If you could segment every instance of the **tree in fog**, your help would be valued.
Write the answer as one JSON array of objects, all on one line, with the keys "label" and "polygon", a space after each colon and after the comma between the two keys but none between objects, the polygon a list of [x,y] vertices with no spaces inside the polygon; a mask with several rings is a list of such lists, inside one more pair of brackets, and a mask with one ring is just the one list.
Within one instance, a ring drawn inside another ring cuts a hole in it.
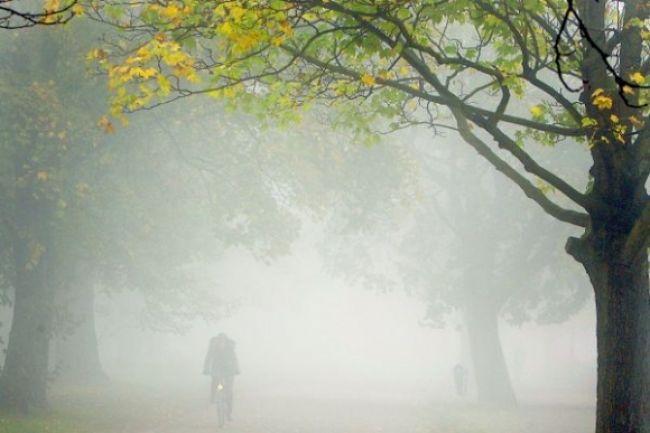
[{"label": "tree in fog", "polygon": [[[3,63],[2,94],[3,127],[1,184],[3,235],[2,279],[13,305],[13,317],[0,384],[2,406],[28,411],[46,405],[47,371],[50,339],[56,338],[56,379],[86,383],[104,380],[94,326],[94,298],[96,285],[110,291],[126,288],[138,289],[149,302],[150,310],[181,311],[214,316],[213,297],[198,293],[183,276],[179,267],[208,250],[210,242],[214,243],[208,224],[209,212],[205,190],[198,177],[178,169],[185,165],[159,148],[151,148],[144,132],[136,142],[130,143],[103,134],[94,123],[109,128],[102,118],[104,94],[96,80],[82,78],[84,53],[93,31],[86,26],[53,33],[42,31],[6,34],[2,52],[10,62]],[[190,302],[202,298],[201,310]],[[166,321],[172,321],[172,314],[166,314]]]},{"label": "tree in fog", "polygon": [[56,380],[90,383],[103,379],[94,327],[94,299],[96,292],[112,293],[132,290],[145,300],[146,310],[140,315],[154,325],[174,329],[181,318],[193,317],[216,318],[221,310],[216,294],[205,293],[186,268],[187,264],[217,255],[216,239],[211,238],[207,192],[199,177],[164,149],[164,145],[151,147],[143,130],[139,135],[136,127],[130,137],[103,137],[99,145],[103,149],[81,163],[78,159],[69,169],[75,178],[73,196],[69,200],[60,236],[66,252],[65,258],[70,264],[66,281],[59,283],[66,288],[58,291],[55,326]]},{"label": "tree in fog", "polygon": [[[68,144],[69,126],[62,115],[63,105],[54,83],[42,71],[54,69],[64,61],[58,57],[60,46],[49,38],[39,38],[33,32],[32,57],[23,60],[11,74],[3,73],[2,88],[2,204],[3,229],[9,242],[2,247],[8,253],[1,258],[7,260],[3,266],[3,277],[13,288],[13,317],[4,366],[0,380],[0,400],[3,404],[26,410],[34,406],[44,406],[46,402],[48,352],[55,291],[51,276],[59,264],[56,260],[56,241],[53,229],[63,205],[61,194],[63,174],[60,169]],[[7,49],[18,52],[5,38],[5,60],[13,60]],[[10,37],[15,41],[18,35],[12,33]],[[39,71],[42,75],[34,75],[33,71]]]},{"label": "tree in fog", "polygon": [[[99,246],[91,241],[89,229],[95,216],[83,213],[93,194],[87,172],[78,172],[77,167],[92,167],[94,175],[106,165],[107,147],[101,145],[101,133],[94,124],[102,113],[101,102],[105,94],[92,80],[83,80],[83,51],[90,38],[77,38],[79,28],[68,32],[49,33],[42,31],[3,34],[2,97],[3,128],[2,133],[3,164],[2,169],[2,231],[6,238],[2,268],[4,282],[12,288],[13,316],[0,384],[1,405],[27,411],[45,405],[48,370],[49,341],[56,336],[61,342],[57,355],[64,353],[64,347],[73,346],[80,356],[67,358],[75,361],[65,370],[78,378],[95,379],[102,376],[93,324],[94,254]],[[62,304],[66,301],[65,312],[54,306]],[[64,329],[69,335],[61,336]]]},{"label": "tree in fog", "polygon": [[[255,118],[231,114],[212,104],[176,105],[141,118],[119,134],[102,114],[100,81],[79,79],[83,65],[79,59],[94,30],[81,23],[65,32],[36,32],[7,36],[5,51],[11,62],[5,63],[3,109],[5,113],[3,175],[3,234],[12,239],[1,275],[13,289],[14,311],[5,366],[0,384],[3,405],[27,410],[45,405],[49,342],[55,336],[56,379],[84,383],[104,381],[95,329],[94,299],[97,291],[133,290],[144,299],[150,326],[174,330],[177,323],[198,317],[213,318],[219,315],[219,300],[199,283],[193,285],[190,266],[198,262],[216,259],[220,251],[236,245],[245,247],[267,261],[286,253],[300,232],[301,212],[317,217],[330,213],[329,205],[341,201],[359,161],[365,161],[366,149],[332,141],[338,138],[325,133],[316,118],[306,121],[303,130],[288,133],[261,128]],[[29,204],[31,198],[49,206],[49,213],[25,211],[32,218],[41,218],[38,223],[11,213]],[[30,263],[23,268],[11,265],[22,241],[31,246]],[[391,160],[396,169],[401,163],[398,148],[385,148],[381,161]],[[30,190],[21,196],[20,167],[28,172]],[[20,274],[32,275],[36,269],[41,272],[38,280],[21,283]],[[394,178],[386,178],[384,191],[389,195]],[[29,48],[30,57],[15,48],[19,45]],[[26,298],[32,291],[41,294],[36,298]],[[88,38],[80,37],[80,30],[87,30]],[[34,239],[42,230],[44,239]],[[26,225],[18,233],[16,225]]]},{"label": "tree in fog", "polygon": [[[423,124],[436,128],[450,128],[539,205],[550,217],[585,230],[581,237],[570,237],[565,249],[583,265],[593,285],[597,307],[598,371],[597,432],[649,432],[650,373],[650,306],[648,284],[648,251],[650,204],[645,185],[649,174],[645,77],[648,60],[647,4],[641,0],[572,2],[581,19],[567,13],[565,3],[505,1],[496,3],[479,1],[464,2],[304,1],[272,1],[265,2],[187,2],[183,4],[149,2],[127,14],[113,14],[113,20],[132,28],[128,38],[140,48],[123,50],[115,46],[97,50],[93,56],[107,67],[114,87],[127,90],[114,98],[115,111],[128,111],[199,91],[229,97],[267,96],[268,108],[276,111],[316,100],[333,101],[352,100],[358,124],[371,125],[376,116],[395,119],[395,127]],[[563,174],[535,159],[527,146],[534,142],[551,145],[568,139],[586,145],[594,163],[587,174],[592,180],[584,192],[573,186]],[[562,194],[563,198],[549,197],[537,188],[531,177],[541,179]],[[528,93],[538,103],[526,107],[521,98]],[[575,92],[567,92],[558,81],[558,73]],[[121,65],[110,68],[108,58]],[[181,33],[174,31],[181,26],[188,30]],[[628,84],[618,85],[622,76]]]},{"label": "tree in fog", "polygon": [[539,323],[559,323],[579,310],[588,298],[584,282],[575,277],[575,271],[566,257],[561,255],[559,239],[568,232],[524,202],[518,191],[499,174],[460,149],[441,149],[427,152],[425,169],[431,194],[423,199],[416,212],[415,221],[400,245],[399,252],[404,259],[401,267],[407,289],[427,300],[427,321],[435,326],[443,324],[446,314],[455,311],[460,313],[467,334],[478,399],[482,403],[509,405],[516,401],[499,336],[499,318],[517,324],[533,320]]},{"label": "tree in fog", "polygon": [[[559,244],[563,226],[546,218],[525,202],[516,189],[490,167],[464,149],[445,142],[434,148],[417,144],[410,157],[420,162],[412,175],[417,183],[415,196],[408,199],[406,207],[395,203],[387,204],[380,210],[366,209],[374,217],[366,222],[366,236],[358,236],[355,231],[341,230],[341,221],[334,221],[329,228],[333,235],[324,247],[325,255],[332,271],[341,271],[349,279],[376,290],[402,289],[426,302],[425,324],[436,328],[448,325],[450,318],[459,315],[467,335],[478,400],[485,404],[508,406],[516,402],[499,335],[499,319],[518,325],[530,321],[541,323],[560,323],[576,313],[587,299],[586,285],[577,276],[567,257],[561,254]],[[397,142],[406,139],[396,135]]]}]

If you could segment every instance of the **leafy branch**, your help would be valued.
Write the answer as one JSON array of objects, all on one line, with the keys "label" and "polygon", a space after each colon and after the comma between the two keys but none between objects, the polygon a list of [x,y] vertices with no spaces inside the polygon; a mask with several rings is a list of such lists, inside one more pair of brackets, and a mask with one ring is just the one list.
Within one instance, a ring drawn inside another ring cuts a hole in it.
[{"label": "leafy branch", "polygon": [[59,5],[59,1],[50,1],[46,2],[45,8],[39,11],[23,10],[19,7],[15,6],[16,0],[0,0],[0,29],[5,29],[10,30],[27,28],[42,25],[47,26],[64,24],[70,21],[80,10],[79,0],[72,0],[63,5]]}]

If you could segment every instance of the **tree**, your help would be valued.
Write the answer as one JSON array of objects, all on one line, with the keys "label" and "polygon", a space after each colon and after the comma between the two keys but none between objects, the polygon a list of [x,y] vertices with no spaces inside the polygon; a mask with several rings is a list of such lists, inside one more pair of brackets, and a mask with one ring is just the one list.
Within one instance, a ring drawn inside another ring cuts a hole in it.
[{"label": "tree", "polygon": [[[0,379],[0,402],[3,407],[27,411],[44,407],[47,401],[48,359],[50,339],[61,336],[62,329],[71,332],[65,343],[71,343],[77,338],[84,340],[84,357],[76,356],[74,373],[80,376],[102,376],[93,328],[92,289],[88,276],[80,277],[90,268],[89,239],[89,232],[81,229],[90,226],[94,216],[79,210],[88,210],[89,171],[76,170],[78,165],[88,169],[93,166],[92,178],[96,177],[99,161],[106,158],[110,146],[100,146],[102,134],[94,124],[102,113],[101,102],[105,97],[105,91],[92,80],[81,80],[84,45],[90,39],[76,37],[86,29],[76,28],[66,32],[48,33],[45,29],[2,34],[3,73],[0,87],[3,103],[0,108],[3,114],[0,144],[3,156],[0,171],[0,190],[3,240],[2,278],[11,289],[14,309],[5,362]],[[54,306],[69,296],[71,291],[82,296],[77,302],[66,306],[67,317]],[[36,211],[28,206],[35,201],[42,211]]]},{"label": "tree", "polygon": [[[650,432],[650,305],[648,285],[648,241],[650,233],[650,201],[645,186],[650,168],[646,102],[647,90],[623,85],[621,94],[613,71],[637,84],[645,83],[648,63],[647,1],[574,1],[581,21],[565,17],[565,2],[500,1],[495,3],[479,0],[450,2],[362,0],[323,1],[318,0],[242,2],[147,2],[142,8],[113,14],[110,20],[101,8],[90,12],[96,18],[109,20],[128,31],[128,49],[113,45],[95,51],[92,56],[107,68],[112,86],[123,91],[114,98],[115,115],[199,92],[245,100],[265,96],[269,109],[291,108],[317,100],[334,104],[355,99],[358,124],[369,125],[379,116],[395,119],[395,127],[424,124],[436,129],[449,127],[552,217],[585,230],[582,236],[569,238],[565,249],[584,267],[593,285],[597,309],[598,375],[597,432]],[[568,140],[588,146],[592,158],[591,181],[587,191],[576,190],[563,176],[536,160],[526,146],[532,142],[551,144]],[[551,198],[538,189],[530,177],[541,179],[563,195],[562,199]],[[571,85],[580,89],[578,96],[563,91],[558,82],[558,72]],[[537,101],[528,111],[521,98],[527,94]],[[555,63],[555,42],[562,55],[560,63]],[[601,50],[616,61],[604,63]],[[589,29],[588,36],[579,30],[582,22]]]},{"label": "tree", "polygon": [[[143,138],[129,148],[123,141],[104,135],[94,124],[103,112],[104,91],[95,80],[80,80],[83,69],[84,44],[88,44],[93,31],[86,26],[53,33],[38,31],[6,34],[2,53],[9,62],[3,63],[3,78],[1,83],[3,126],[0,132],[3,158],[0,171],[2,235],[8,239],[2,257],[2,277],[13,290],[14,311],[5,363],[0,380],[0,403],[3,407],[27,412],[44,407],[47,403],[48,357],[51,339],[57,338],[58,378],[86,382],[103,380],[94,326],[94,290],[97,283],[114,283],[109,277],[127,267],[138,268],[138,281],[131,275],[121,278],[156,300],[151,309],[174,302],[178,310],[188,307],[187,284],[179,284],[179,267],[206,250],[197,248],[196,236],[192,237],[187,233],[203,234],[202,245],[210,238],[206,214],[207,195],[201,184],[185,176],[186,184],[163,185],[153,174],[162,175],[164,167],[169,177],[184,174],[157,150],[157,157],[142,150],[151,147]],[[205,311],[218,311],[211,302],[214,296],[202,296]],[[148,175],[134,175],[132,169],[137,162]],[[142,258],[133,258],[133,250],[142,250]],[[157,224],[148,224],[154,211]],[[144,257],[151,260],[145,268]],[[101,118],[98,126],[107,126]],[[170,296],[170,286],[177,296]]]},{"label": "tree", "polygon": [[[443,139],[434,148],[413,138],[412,160],[418,161],[417,198],[409,202],[408,212],[399,211],[400,205],[388,204],[381,211],[383,220],[368,227],[369,233],[360,238],[354,231],[329,230],[345,234],[329,238],[325,250],[330,268],[343,271],[344,276],[378,290],[400,288],[427,303],[424,324],[438,328],[460,319],[468,337],[469,354],[479,402],[486,405],[511,407],[516,401],[499,335],[499,319],[516,326],[531,320],[541,324],[562,322],[579,310],[587,299],[586,286],[559,247],[560,237],[569,233],[563,225],[545,217],[521,196],[516,188],[470,151]],[[555,152],[558,161],[576,160],[568,155]]]},{"label": "tree", "polygon": [[586,285],[576,275],[576,271],[561,252],[560,237],[569,233],[566,228],[540,213],[522,198],[514,186],[488,166],[472,159],[466,149],[441,145],[426,153],[428,163],[424,171],[437,194],[424,198],[413,224],[400,246],[400,257],[406,257],[402,264],[402,272],[408,289],[428,300],[427,318],[434,326],[443,323],[447,313],[453,311],[460,313],[467,336],[479,403],[495,405],[512,405],[516,399],[501,346],[499,331],[499,318],[516,325],[529,321],[541,323],[560,323],[579,310],[587,299]]},{"label": "tree", "polygon": [[[3,149],[2,194],[2,213],[5,229],[9,229],[10,251],[4,258],[10,259],[10,264],[3,266],[3,271],[10,270],[11,282],[14,289],[14,312],[5,361],[0,380],[0,403],[25,411],[32,407],[43,407],[46,402],[48,355],[54,292],[48,278],[55,265],[53,261],[54,239],[50,223],[55,217],[59,203],[58,198],[56,174],[51,168],[61,160],[65,125],[60,116],[61,103],[49,82],[34,81],[23,87],[12,87],[3,82],[2,92],[6,101],[12,101],[12,107],[3,105],[2,145]],[[38,54],[31,64],[27,61],[21,65],[23,78],[29,76],[27,69],[43,67],[39,61],[52,62],[58,53],[50,41],[42,40],[34,48]]]},{"label": "tree", "polygon": [[[175,105],[140,118],[136,125],[116,135],[102,135],[95,123],[107,132],[116,132],[107,119],[100,117],[102,91],[96,80],[79,80],[82,54],[94,29],[76,20],[78,26],[55,32],[36,31],[9,35],[5,54],[12,62],[5,63],[2,84],[4,123],[3,133],[2,208],[6,223],[0,233],[14,235],[13,224],[25,224],[24,235],[28,240],[39,234],[40,226],[27,220],[17,220],[10,210],[24,205],[25,197],[17,195],[22,183],[16,180],[16,166],[29,171],[37,190],[27,194],[47,201],[52,211],[32,214],[41,218],[49,243],[36,243],[33,267],[45,265],[40,258],[49,257],[39,285],[24,289],[15,282],[22,269],[15,266],[1,274],[13,285],[16,306],[5,367],[0,384],[1,404],[27,411],[46,405],[48,349],[51,337],[55,337],[59,379],[88,382],[103,380],[94,326],[94,290],[136,290],[146,301],[149,324],[176,330],[181,322],[199,317],[214,318],[219,312],[219,300],[191,284],[190,265],[199,260],[215,260],[221,250],[236,245],[251,249],[258,257],[269,260],[286,252],[300,230],[301,211],[322,216],[328,211],[323,197],[334,203],[348,184],[339,181],[341,169],[352,170],[366,149],[347,145],[342,135],[330,137],[316,120],[304,122],[312,126],[288,135],[260,127],[254,118],[230,114],[212,104]],[[14,336],[22,328],[42,327],[47,338],[39,340]],[[31,290],[41,294],[40,298],[19,303],[39,312],[25,315],[17,302]],[[396,149],[387,149],[383,157],[398,165],[400,161]],[[386,176],[385,191],[392,192],[392,178]],[[8,249],[15,254],[17,242],[11,242]],[[40,349],[27,351],[26,347],[38,343]],[[296,159],[296,152],[303,152],[308,158]],[[29,358],[28,369],[19,360]],[[332,145],[337,138],[342,140],[337,147]]]},{"label": "tree", "polygon": [[129,129],[129,133],[101,137],[94,154],[71,159],[66,169],[69,187],[65,192],[66,211],[57,223],[57,237],[62,252],[57,294],[55,330],[56,381],[83,384],[102,382],[106,380],[99,361],[98,342],[95,333],[95,294],[131,291],[147,305],[141,313],[144,323],[168,330],[177,330],[186,321],[198,316],[210,321],[220,316],[222,304],[217,291],[207,292],[186,267],[190,262],[218,257],[217,241],[209,234],[211,226],[208,193],[193,170],[178,162],[173,153],[165,149],[166,142],[151,147],[149,139],[155,136],[141,124]]}]

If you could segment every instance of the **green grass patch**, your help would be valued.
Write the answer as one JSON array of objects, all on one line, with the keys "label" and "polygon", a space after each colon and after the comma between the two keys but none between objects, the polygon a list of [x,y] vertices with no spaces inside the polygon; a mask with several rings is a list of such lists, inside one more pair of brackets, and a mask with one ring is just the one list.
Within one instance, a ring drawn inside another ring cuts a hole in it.
[{"label": "green grass patch", "polygon": [[68,419],[64,416],[58,414],[54,414],[37,416],[21,416],[0,414],[0,433],[92,433],[89,429],[85,428],[75,421]]},{"label": "green grass patch", "polygon": [[49,393],[50,410],[46,412],[39,412],[26,416],[4,413],[0,412],[0,433],[137,433],[150,430],[161,423],[165,423],[170,416],[178,415],[172,406],[174,400],[158,391],[132,386],[117,385],[111,386],[56,389]]}]

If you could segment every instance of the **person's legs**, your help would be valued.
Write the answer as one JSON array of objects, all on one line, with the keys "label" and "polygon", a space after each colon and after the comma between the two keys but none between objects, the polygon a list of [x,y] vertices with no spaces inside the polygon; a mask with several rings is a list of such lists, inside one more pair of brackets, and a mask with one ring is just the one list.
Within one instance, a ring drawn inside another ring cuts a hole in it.
[{"label": "person's legs", "polygon": [[218,378],[213,376],[211,379],[210,390],[210,403],[215,403],[215,398],[216,388],[218,384]]},{"label": "person's legs", "polygon": [[228,420],[231,421],[232,419],[232,414],[234,394],[234,377],[230,376],[225,379],[224,388],[226,408],[226,415]]}]

